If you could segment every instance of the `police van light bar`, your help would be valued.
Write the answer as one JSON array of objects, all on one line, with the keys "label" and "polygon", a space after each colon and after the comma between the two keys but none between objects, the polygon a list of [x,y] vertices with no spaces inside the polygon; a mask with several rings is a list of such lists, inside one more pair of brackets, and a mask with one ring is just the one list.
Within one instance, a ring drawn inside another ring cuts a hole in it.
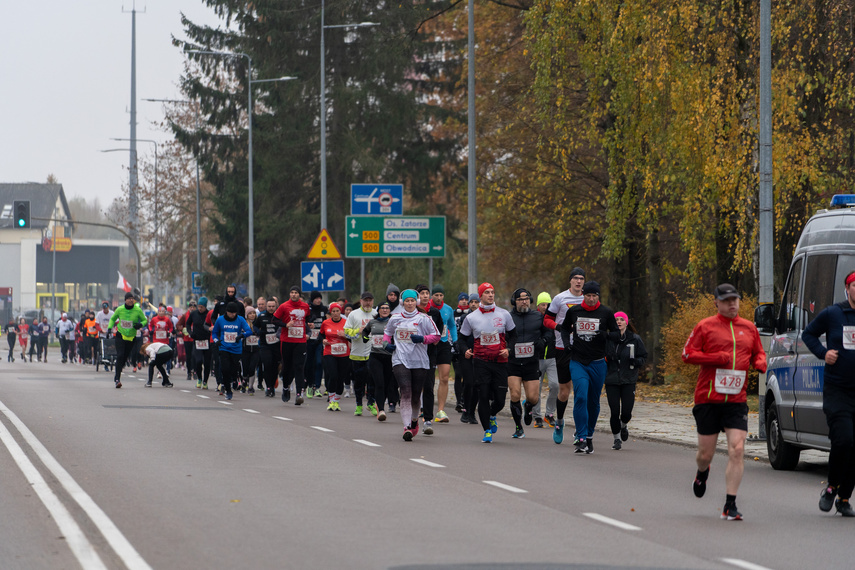
[{"label": "police van light bar", "polygon": [[832,197],[831,202],[831,207],[836,207],[855,206],[855,194],[837,194]]}]

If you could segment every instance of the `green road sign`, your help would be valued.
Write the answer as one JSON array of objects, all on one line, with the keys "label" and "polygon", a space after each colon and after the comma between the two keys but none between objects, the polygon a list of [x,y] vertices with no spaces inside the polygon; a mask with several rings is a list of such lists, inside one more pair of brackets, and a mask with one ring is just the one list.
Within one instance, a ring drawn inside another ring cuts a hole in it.
[{"label": "green road sign", "polygon": [[384,217],[378,216],[346,216],[346,258],[430,257],[444,257],[446,248],[446,216],[405,216]]}]

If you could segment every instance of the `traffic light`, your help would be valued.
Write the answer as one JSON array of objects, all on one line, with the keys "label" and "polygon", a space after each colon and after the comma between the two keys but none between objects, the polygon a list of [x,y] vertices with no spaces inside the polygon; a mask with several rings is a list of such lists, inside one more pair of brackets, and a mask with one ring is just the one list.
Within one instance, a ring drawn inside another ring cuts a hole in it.
[{"label": "traffic light", "polygon": [[29,200],[16,201],[13,202],[14,223],[14,227],[18,229],[27,229],[31,228],[30,204]]}]

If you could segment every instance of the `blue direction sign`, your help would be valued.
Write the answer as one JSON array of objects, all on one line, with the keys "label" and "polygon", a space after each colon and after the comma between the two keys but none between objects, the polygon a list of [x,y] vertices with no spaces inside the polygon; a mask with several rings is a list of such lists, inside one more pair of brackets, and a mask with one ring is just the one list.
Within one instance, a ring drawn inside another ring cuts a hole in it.
[{"label": "blue direction sign", "polygon": [[321,292],[336,291],[342,291],[345,289],[344,268],[344,260],[337,260],[335,261],[307,261],[301,262],[301,285],[304,290],[316,290]]},{"label": "blue direction sign", "polygon": [[385,215],[396,216],[403,215],[403,185],[399,184],[351,184],[351,215]]}]

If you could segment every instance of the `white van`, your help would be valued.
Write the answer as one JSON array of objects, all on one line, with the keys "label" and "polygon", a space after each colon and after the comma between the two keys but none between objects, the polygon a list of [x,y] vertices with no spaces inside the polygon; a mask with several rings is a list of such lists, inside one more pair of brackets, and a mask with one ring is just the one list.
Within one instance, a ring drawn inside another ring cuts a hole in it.
[{"label": "white van", "polygon": [[836,195],[832,200],[832,207],[843,206],[839,209],[821,210],[807,222],[799,239],[788,274],[781,304],[777,309],[772,305],[760,305],[755,314],[755,323],[762,335],[772,335],[768,356],[765,409],[768,454],[772,468],[783,470],[795,469],[802,449],[829,450],[828,428],[822,408],[822,395],[824,363],[810,352],[801,339],[802,331],[820,312],[831,304],[845,300],[844,276],[855,268],[855,206],[855,195]]}]

